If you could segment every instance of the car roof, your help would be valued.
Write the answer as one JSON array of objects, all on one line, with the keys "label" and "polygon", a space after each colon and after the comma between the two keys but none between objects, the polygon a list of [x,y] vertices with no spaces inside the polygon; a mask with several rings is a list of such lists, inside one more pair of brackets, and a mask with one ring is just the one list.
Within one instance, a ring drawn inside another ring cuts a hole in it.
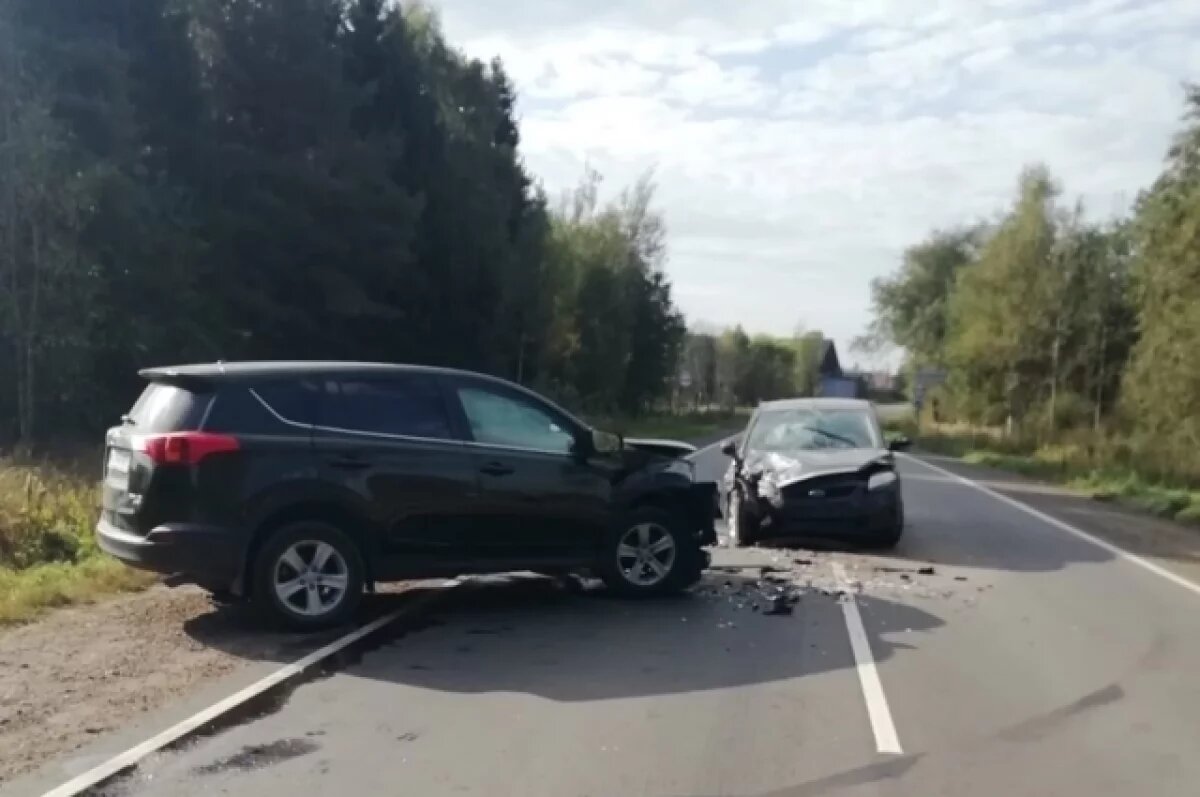
[{"label": "car roof", "polygon": [[143,378],[154,381],[175,379],[184,380],[193,379],[203,381],[252,381],[314,375],[380,375],[402,373],[422,373],[479,377],[501,381],[497,378],[468,371],[420,365],[369,362],[281,360],[201,363],[155,367],[143,369],[138,372]]},{"label": "car roof", "polygon": [[523,386],[496,376],[464,370],[422,365],[372,362],[281,360],[201,363],[145,368],[137,373],[148,381],[173,383],[254,382],[315,375],[360,376],[380,376],[389,374],[418,373],[484,380],[523,393],[561,413],[585,428],[591,428],[569,411],[547,398]]},{"label": "car roof", "polygon": [[811,409],[819,410],[858,409],[867,410],[871,409],[871,403],[864,399],[825,397],[808,397],[804,398],[795,398],[767,401],[760,403],[759,410],[768,410]]}]

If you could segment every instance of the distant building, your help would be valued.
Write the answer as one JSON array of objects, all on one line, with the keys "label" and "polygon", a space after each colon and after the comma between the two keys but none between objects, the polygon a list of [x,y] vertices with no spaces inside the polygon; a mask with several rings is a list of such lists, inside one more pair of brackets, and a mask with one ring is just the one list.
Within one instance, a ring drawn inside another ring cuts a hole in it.
[{"label": "distant building", "polygon": [[867,396],[867,381],[858,375],[844,373],[839,360],[834,341],[825,338],[822,343],[818,367],[817,395],[827,397],[860,398]]}]

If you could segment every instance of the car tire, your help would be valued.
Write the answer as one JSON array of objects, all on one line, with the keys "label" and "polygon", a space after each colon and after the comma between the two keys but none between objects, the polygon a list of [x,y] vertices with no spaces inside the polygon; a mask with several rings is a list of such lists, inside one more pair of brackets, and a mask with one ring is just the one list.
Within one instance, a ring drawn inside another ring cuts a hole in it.
[{"label": "car tire", "polygon": [[740,491],[736,487],[730,494],[726,502],[726,508],[727,536],[732,547],[741,548],[753,546],[758,542],[760,535],[760,526],[758,520],[751,515],[744,505]]},{"label": "car tire", "polygon": [[701,550],[693,536],[686,533],[677,516],[656,507],[640,507],[627,514],[606,541],[597,571],[607,587],[615,593],[627,596],[646,596],[676,593],[685,589],[700,579],[702,568]]},{"label": "car tire", "polygon": [[340,625],[348,621],[361,602],[364,584],[364,566],[358,546],[347,534],[331,524],[321,521],[301,521],[285,525],[274,531],[257,553],[254,572],[254,602],[274,622],[296,630],[316,630]]}]

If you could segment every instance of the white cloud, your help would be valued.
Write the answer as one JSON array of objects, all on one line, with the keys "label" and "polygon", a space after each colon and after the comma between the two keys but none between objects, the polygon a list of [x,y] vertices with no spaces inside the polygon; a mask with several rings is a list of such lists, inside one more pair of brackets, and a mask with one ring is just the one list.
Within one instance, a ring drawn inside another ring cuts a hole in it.
[{"label": "white cloud", "polygon": [[1154,177],[1182,109],[1180,83],[1200,76],[1200,4],[1190,0],[955,0],[934,5],[922,0],[763,0],[743,4],[702,0],[529,1],[498,5],[476,0],[445,0],[440,4],[449,37],[472,55],[503,57],[521,92],[526,161],[553,192],[571,186],[590,162],[615,189],[655,165],[671,235],[670,271],[679,301],[690,317],[786,334],[801,320],[847,343],[868,321],[869,280],[895,268],[902,249],[932,228],[991,215],[1009,201],[1021,166],[1041,159],[1100,216],[1122,209]]}]

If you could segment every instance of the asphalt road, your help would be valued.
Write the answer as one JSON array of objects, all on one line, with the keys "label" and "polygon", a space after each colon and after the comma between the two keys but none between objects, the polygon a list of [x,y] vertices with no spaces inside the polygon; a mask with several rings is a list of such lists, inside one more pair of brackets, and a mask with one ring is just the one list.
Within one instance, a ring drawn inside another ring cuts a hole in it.
[{"label": "asphalt road", "polygon": [[[450,588],[423,621],[398,628],[334,672],[304,684],[259,716],[160,755],[99,793],[136,795],[484,795],[488,797],[677,796],[811,797],[817,795],[1055,795],[1061,797],[1199,794],[1200,775],[1200,594],[915,460],[902,465],[910,528],[898,551],[888,556],[833,550],[718,550],[714,570],[693,596],[635,604],[526,577],[478,579]],[[1089,531],[1088,515],[1017,485],[998,485],[1004,493]],[[780,589],[800,597],[791,614],[765,614]],[[700,469],[713,477],[724,464],[711,448],[700,455]],[[1161,552],[1156,562],[1191,579],[1190,564]]]}]

